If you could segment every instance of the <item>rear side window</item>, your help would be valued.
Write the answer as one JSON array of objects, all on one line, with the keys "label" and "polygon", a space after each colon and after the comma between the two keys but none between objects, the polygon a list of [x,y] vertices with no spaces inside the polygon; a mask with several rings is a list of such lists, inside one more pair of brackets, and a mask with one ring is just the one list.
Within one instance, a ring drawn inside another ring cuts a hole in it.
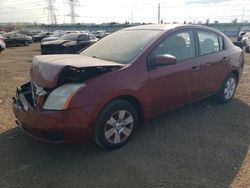
[{"label": "rear side window", "polygon": [[89,34],[90,40],[95,40],[96,38],[94,36],[90,35]]},{"label": "rear side window", "polygon": [[169,54],[175,56],[178,62],[189,59],[193,57],[195,57],[195,46],[193,32],[191,31],[184,31],[182,32],[176,33],[169,36],[163,41],[159,44],[151,54],[149,58],[150,63],[152,66],[152,62],[155,57],[159,55]]},{"label": "rear side window", "polygon": [[219,42],[217,35],[209,32],[198,31],[197,33],[198,33],[199,42],[200,46],[200,54],[203,55],[209,54],[213,53],[218,52],[220,51],[220,47]]}]

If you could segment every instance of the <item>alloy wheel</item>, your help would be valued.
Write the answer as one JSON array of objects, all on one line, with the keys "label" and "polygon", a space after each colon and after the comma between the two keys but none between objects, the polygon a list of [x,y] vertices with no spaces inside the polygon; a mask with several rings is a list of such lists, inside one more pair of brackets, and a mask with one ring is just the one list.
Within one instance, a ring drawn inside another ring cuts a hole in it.
[{"label": "alloy wheel", "polygon": [[233,97],[236,87],[236,82],[234,78],[232,76],[231,79],[230,77],[226,83],[226,85],[224,89],[224,95],[226,99],[229,99]]},{"label": "alloy wheel", "polygon": [[104,134],[107,141],[112,144],[119,144],[125,141],[129,137],[132,132],[134,125],[134,119],[132,115],[129,111],[125,110],[119,110],[112,114],[111,116],[106,123],[104,129]]}]

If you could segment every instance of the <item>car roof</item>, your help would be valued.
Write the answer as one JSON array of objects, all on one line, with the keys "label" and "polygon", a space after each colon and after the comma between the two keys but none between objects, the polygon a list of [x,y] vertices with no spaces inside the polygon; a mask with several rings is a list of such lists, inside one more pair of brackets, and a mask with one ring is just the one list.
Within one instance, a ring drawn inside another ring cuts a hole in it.
[{"label": "car roof", "polygon": [[216,32],[220,32],[219,31],[213,28],[206,26],[190,24],[151,24],[147,25],[142,25],[130,27],[123,29],[124,30],[159,30],[166,31],[174,29],[201,29],[208,30]]},{"label": "car roof", "polygon": [[150,24],[148,25],[142,25],[130,27],[123,29],[126,30],[163,30],[161,31],[173,29],[181,25],[171,24]]},{"label": "car roof", "polygon": [[216,30],[211,27],[201,25],[189,24],[150,24],[148,25],[142,25],[131,27],[126,28],[123,30],[141,30],[139,29],[146,30],[159,30],[166,31],[171,29],[184,28],[182,29],[187,28],[193,28],[202,29],[211,30],[218,31]]}]

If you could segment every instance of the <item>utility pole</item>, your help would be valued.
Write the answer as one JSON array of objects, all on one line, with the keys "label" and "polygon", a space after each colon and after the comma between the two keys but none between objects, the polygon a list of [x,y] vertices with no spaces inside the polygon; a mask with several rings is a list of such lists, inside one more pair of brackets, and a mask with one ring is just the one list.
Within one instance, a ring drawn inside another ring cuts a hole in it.
[{"label": "utility pole", "polygon": [[77,0],[67,0],[67,4],[68,4],[70,8],[70,12],[67,16],[71,17],[71,24],[75,24],[76,20],[76,19],[74,18],[79,17],[75,12],[76,5],[77,6],[79,6],[79,1]]},{"label": "utility pole", "polygon": [[160,16],[161,12],[160,3],[158,3],[158,24],[162,23],[161,22],[161,14]]},{"label": "utility pole", "polygon": [[50,24],[48,23],[52,24],[52,25],[57,23],[56,15],[55,14],[55,10],[56,10],[53,5],[55,2],[55,0],[45,0],[47,3],[47,7],[45,7],[43,8],[48,10],[48,12],[47,23]]},{"label": "utility pole", "polygon": [[133,21],[133,17],[134,19],[133,13],[132,11],[131,23],[132,25]]},{"label": "utility pole", "polygon": [[243,24],[244,20],[245,12],[245,8],[244,6],[242,14],[242,19],[241,21]]}]

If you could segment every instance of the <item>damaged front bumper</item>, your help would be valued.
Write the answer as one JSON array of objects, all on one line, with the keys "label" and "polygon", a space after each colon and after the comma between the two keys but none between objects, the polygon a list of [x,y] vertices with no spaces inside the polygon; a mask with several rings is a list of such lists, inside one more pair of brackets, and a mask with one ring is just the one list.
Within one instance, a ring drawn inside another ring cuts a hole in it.
[{"label": "damaged front bumper", "polygon": [[30,136],[40,141],[50,143],[55,143],[80,142],[85,142],[89,141],[92,137],[93,129],[90,125],[90,118],[92,107],[62,110],[47,110],[39,109],[32,104],[31,84],[28,83],[18,88],[16,93],[16,97],[13,97],[13,111],[18,121],[16,121],[23,131]]}]

